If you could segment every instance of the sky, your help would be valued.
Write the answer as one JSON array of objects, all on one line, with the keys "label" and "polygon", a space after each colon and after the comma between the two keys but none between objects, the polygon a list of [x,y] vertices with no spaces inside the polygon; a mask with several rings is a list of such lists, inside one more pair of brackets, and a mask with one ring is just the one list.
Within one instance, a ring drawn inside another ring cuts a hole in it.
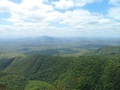
[{"label": "sky", "polygon": [[0,0],[0,38],[5,38],[5,37],[9,38],[20,37],[33,37],[44,36],[73,37],[120,37],[120,0]]}]

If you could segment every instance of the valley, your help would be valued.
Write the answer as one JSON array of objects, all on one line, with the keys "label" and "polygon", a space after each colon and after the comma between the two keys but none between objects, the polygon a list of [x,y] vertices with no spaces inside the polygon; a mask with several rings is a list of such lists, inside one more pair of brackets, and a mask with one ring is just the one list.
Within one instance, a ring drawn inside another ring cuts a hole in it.
[{"label": "valley", "polygon": [[119,90],[120,88],[120,78],[119,80],[120,72],[120,39],[118,38],[107,39],[91,38],[59,38],[44,36],[45,37],[19,39],[9,40],[5,41],[7,40],[0,41],[0,90]]}]

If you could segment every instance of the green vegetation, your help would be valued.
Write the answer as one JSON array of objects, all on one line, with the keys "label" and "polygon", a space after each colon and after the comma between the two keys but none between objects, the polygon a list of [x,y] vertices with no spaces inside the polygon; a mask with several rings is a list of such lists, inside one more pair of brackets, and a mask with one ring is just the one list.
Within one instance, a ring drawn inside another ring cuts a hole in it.
[{"label": "green vegetation", "polygon": [[106,55],[110,55],[111,53],[111,55],[120,53],[120,46],[107,46],[109,47],[100,48],[91,53],[91,55],[102,55],[100,54]]},{"label": "green vegetation", "polygon": [[[43,47],[43,45],[40,47],[36,45],[35,45],[25,44],[25,47],[21,47],[17,44],[18,45],[14,48],[1,49],[0,53],[0,90],[120,90],[120,46],[107,46],[103,47],[104,45],[92,45],[87,43],[86,45],[82,45],[82,46],[76,44],[73,44],[73,42],[69,45],[63,44],[65,45],[59,47],[59,45],[50,49],[49,46],[52,43],[48,42],[47,43],[48,46]],[[11,45],[12,47],[15,45]],[[101,47],[98,49],[96,48]],[[3,47],[5,46],[0,46]],[[8,53],[11,52],[10,54]]]},{"label": "green vegetation", "polygon": [[29,81],[28,85],[25,87],[25,90],[55,90],[55,89],[52,85],[45,82],[39,81]]},{"label": "green vegetation", "polygon": [[6,68],[6,67],[10,65],[10,64],[13,60],[14,59],[3,58],[1,59],[0,60],[0,70],[2,70]]},{"label": "green vegetation", "polygon": [[[0,76],[0,88],[5,88],[9,90],[55,90],[119,90],[120,88],[120,78],[119,80],[120,72],[120,54],[118,53],[119,54],[105,55],[86,56],[74,57],[68,57],[48,56],[42,56],[38,55],[32,56],[22,57],[14,58],[14,59],[6,68],[2,69]],[[5,59],[6,63],[8,63]]]},{"label": "green vegetation", "polygon": [[0,78],[0,87],[1,85],[3,87],[4,85],[4,89],[2,90],[24,90],[24,88],[26,84],[27,81],[26,78],[25,78],[22,76],[18,75],[8,74],[9,75],[5,75]]},{"label": "green vegetation", "polygon": [[70,56],[80,56],[85,55],[90,52],[95,50],[96,49],[111,46],[120,46],[120,42],[119,38],[101,38],[102,39],[98,38],[60,38],[48,37],[44,36],[46,37],[30,38],[17,39],[9,40],[0,40],[0,58],[4,58],[8,57],[11,58],[19,56],[34,55],[48,55],[65,57]]}]

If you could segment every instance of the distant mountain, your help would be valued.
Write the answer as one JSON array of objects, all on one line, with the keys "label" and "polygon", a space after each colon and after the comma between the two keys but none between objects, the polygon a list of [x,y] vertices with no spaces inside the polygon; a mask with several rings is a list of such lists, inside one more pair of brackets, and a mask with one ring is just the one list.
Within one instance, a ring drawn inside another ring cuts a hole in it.
[{"label": "distant mountain", "polygon": [[[77,56],[84,55],[90,51],[94,51],[89,54],[102,54],[100,53],[101,51],[102,47],[110,46],[111,45],[115,46],[120,45],[119,43],[119,39],[105,39],[105,40],[101,38],[97,39],[99,38],[76,38],[70,37],[72,38],[53,37],[47,36],[44,36],[40,37],[31,37],[18,39],[6,40],[0,41],[0,57],[5,57],[7,56],[12,57],[24,55],[49,55],[70,56]],[[93,50],[99,49],[97,51],[95,51]],[[100,49],[97,48],[101,48],[101,49]]]}]

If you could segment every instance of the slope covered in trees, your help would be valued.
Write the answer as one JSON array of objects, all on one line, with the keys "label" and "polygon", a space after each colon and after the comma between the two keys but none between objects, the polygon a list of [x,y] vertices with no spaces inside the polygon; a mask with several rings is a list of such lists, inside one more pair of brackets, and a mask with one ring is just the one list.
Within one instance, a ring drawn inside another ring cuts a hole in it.
[{"label": "slope covered in trees", "polygon": [[106,47],[100,48],[91,53],[91,55],[101,55],[102,54],[103,55],[107,55],[120,54],[120,46],[110,46]]},{"label": "slope covered in trees", "polygon": [[[12,58],[8,63],[8,59],[1,60],[0,61],[2,62],[0,65],[1,70],[0,73],[0,90],[2,87],[2,90],[35,90],[119,90],[120,88],[120,77],[119,79],[120,73],[120,55],[119,53],[103,55],[102,52],[100,54],[87,56],[73,57],[69,57],[49,56],[36,55],[32,56],[20,57]],[[119,52],[119,49],[113,49],[109,47],[101,49],[101,50],[105,50],[106,54],[108,51],[107,49],[109,49],[109,51],[114,51],[118,50]],[[114,48],[118,48],[120,47],[116,47]],[[6,62],[6,66],[4,66],[5,64]]]}]

